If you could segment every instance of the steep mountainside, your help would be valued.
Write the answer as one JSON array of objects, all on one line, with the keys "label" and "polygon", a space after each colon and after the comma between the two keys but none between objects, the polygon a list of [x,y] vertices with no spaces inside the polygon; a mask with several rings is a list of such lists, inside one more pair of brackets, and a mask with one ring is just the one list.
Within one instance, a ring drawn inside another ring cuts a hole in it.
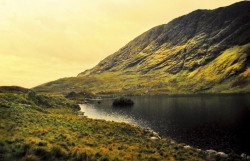
[{"label": "steep mountainside", "polygon": [[159,93],[174,94],[197,93],[221,93],[250,92],[250,1],[243,1],[227,7],[220,8],[213,10],[197,10],[191,13],[175,19],[167,24],[161,25],[153,28],[134,39],[118,51],[100,62],[98,65],[91,69],[81,73],[76,77],[62,79],[44,84],[35,88],[36,91],[45,92],[60,92],[79,91],[86,89],[96,93],[123,93],[130,94]]}]

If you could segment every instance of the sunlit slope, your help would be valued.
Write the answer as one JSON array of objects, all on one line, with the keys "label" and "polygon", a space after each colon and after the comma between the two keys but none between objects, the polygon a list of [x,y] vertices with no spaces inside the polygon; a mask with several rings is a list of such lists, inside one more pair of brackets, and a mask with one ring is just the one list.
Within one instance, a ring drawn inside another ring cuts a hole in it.
[{"label": "sunlit slope", "polygon": [[109,56],[93,68],[79,74],[78,77],[66,78],[44,84],[35,88],[36,91],[45,92],[62,92],[79,91],[86,89],[96,93],[155,94],[163,93],[168,94],[207,93],[220,93],[249,92],[250,88],[249,84],[250,64],[250,2],[245,1],[234,4],[230,6],[213,10],[198,10],[191,13],[175,19],[167,24],[157,26],[137,37],[115,53]]}]

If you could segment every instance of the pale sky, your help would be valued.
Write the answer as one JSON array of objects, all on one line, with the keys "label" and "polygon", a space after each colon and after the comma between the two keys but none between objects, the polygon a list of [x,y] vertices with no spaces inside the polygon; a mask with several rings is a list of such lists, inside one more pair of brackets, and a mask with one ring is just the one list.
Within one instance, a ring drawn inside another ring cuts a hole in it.
[{"label": "pale sky", "polygon": [[94,66],[107,56],[113,53],[137,36],[155,26],[166,23],[175,18],[197,9],[212,9],[232,4],[240,0],[0,0],[0,85],[17,85],[30,88],[46,82],[65,77],[75,76],[79,73]]}]

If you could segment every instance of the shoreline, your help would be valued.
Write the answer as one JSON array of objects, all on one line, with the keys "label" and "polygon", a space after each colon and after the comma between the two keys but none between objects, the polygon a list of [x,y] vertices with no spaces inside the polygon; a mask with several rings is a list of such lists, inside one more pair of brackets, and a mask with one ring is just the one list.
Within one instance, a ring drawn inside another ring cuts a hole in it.
[{"label": "shoreline", "polygon": [[[218,156],[224,158],[228,158],[229,156],[230,155],[234,155],[239,157],[244,158],[247,160],[250,160],[250,156],[247,154],[243,153],[239,154],[235,153],[229,154],[219,150],[220,151],[215,150],[210,148],[211,149],[203,149],[195,147],[196,146],[189,145],[185,143],[180,143],[168,137],[162,137],[159,133],[155,131],[150,128],[146,128],[139,125],[133,124],[133,123],[118,121],[102,119],[97,118],[93,118],[86,116],[84,117],[87,119],[99,120],[101,121],[112,122],[120,124],[120,123],[125,124],[127,124],[133,127],[142,129],[142,130],[146,132],[146,136],[148,133],[151,137],[149,138],[152,140],[170,140],[170,143],[177,146],[182,147],[185,149],[191,149],[195,150],[199,152],[201,151],[205,152],[208,156]],[[80,105],[82,105],[83,104],[79,104],[80,109],[79,112],[81,112],[85,113],[85,111],[83,111]],[[79,114],[78,116],[80,116]]]},{"label": "shoreline", "polygon": [[120,93],[108,94],[100,94],[96,93],[97,97],[106,98],[113,98],[123,96],[128,96],[126,97],[133,96],[162,96],[171,97],[169,98],[174,97],[198,97],[196,96],[203,97],[204,97],[223,96],[221,97],[226,96],[241,96],[250,95],[250,92],[245,92],[247,93],[197,93],[181,94],[159,94],[161,93],[157,94],[126,94],[122,93],[118,94]]},{"label": "shoreline", "polygon": [[230,155],[225,159],[213,151],[208,152],[183,144],[179,144],[172,140],[167,138],[159,138],[158,134],[148,129],[126,123],[120,123],[112,121],[101,120],[89,118],[79,117],[73,112],[81,110],[75,101],[69,100],[59,96],[37,95],[34,93],[0,93],[0,117],[0,160],[22,160],[26,161],[53,160],[104,160],[108,161],[131,160],[148,160],[152,161],[169,160],[216,161],[217,160],[224,161],[228,160],[243,161],[242,157],[234,155]]}]

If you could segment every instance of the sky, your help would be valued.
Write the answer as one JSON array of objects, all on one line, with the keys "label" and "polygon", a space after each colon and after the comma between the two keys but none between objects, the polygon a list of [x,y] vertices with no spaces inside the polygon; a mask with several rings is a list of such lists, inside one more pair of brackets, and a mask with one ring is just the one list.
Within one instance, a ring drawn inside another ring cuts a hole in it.
[{"label": "sky", "polygon": [[212,9],[232,4],[240,0],[0,0],[0,85],[17,85],[29,88],[64,77],[72,77],[85,70],[93,67],[100,61],[109,55],[115,52],[137,36],[155,26],[167,23],[173,19],[198,9]]}]

